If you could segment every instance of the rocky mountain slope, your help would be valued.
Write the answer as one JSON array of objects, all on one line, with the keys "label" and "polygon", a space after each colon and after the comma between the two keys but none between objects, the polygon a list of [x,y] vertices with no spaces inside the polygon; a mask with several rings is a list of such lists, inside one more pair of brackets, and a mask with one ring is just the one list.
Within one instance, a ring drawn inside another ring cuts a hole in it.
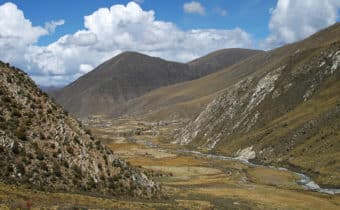
[{"label": "rocky mountain slope", "polygon": [[71,117],[61,107],[57,105],[33,83],[31,79],[23,72],[0,61],[0,181],[5,183],[22,185],[31,188],[50,191],[85,192],[97,193],[103,195],[127,195],[143,197],[157,197],[160,193],[159,186],[147,177],[147,175],[118,158],[113,152],[91,136],[90,132],[84,129],[80,123]]},{"label": "rocky mountain slope", "polygon": [[137,53],[131,52],[123,53],[107,61],[99,66],[94,70],[62,89],[51,94],[57,101],[73,114],[79,117],[88,116],[94,114],[119,114],[125,106],[125,102],[143,95],[157,88],[181,82],[195,79],[218,70],[222,67],[229,66],[242,60],[259,52],[255,50],[237,49],[230,49],[221,51],[211,54],[187,64],[166,61],[159,58],[152,57]]},{"label": "rocky mountain slope", "polygon": [[236,80],[217,97],[193,120],[178,134],[175,143],[240,157],[267,164],[281,165],[304,171],[310,174],[322,185],[340,186],[340,130],[340,24],[338,23],[300,42],[279,48],[258,56],[253,60],[248,60],[234,67],[241,71],[252,65],[253,73],[243,78]]}]

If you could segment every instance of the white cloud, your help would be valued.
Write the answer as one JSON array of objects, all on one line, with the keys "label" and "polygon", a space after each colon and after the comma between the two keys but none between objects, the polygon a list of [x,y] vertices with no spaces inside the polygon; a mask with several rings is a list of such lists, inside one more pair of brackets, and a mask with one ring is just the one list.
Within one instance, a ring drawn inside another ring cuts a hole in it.
[{"label": "white cloud", "polygon": [[3,61],[14,63],[16,64],[25,62],[23,57],[21,56],[25,54],[26,49],[31,45],[37,42],[40,36],[49,34],[47,30],[41,27],[37,26],[32,26],[32,24],[29,20],[25,19],[24,15],[22,11],[18,9],[16,5],[12,3],[6,3],[0,6],[0,59],[5,60]]},{"label": "white cloud", "polygon": [[224,9],[218,7],[214,9],[214,12],[219,15],[222,16],[226,16],[227,15],[227,11]]},{"label": "white cloud", "polygon": [[91,65],[85,64],[80,64],[79,69],[80,73],[87,73],[92,70],[93,70],[93,67]]},{"label": "white cloud", "polygon": [[45,29],[50,33],[54,33],[56,28],[56,27],[61,26],[65,24],[65,22],[62,18],[61,20],[55,21],[46,22],[45,25]]},{"label": "white cloud", "polygon": [[303,39],[321,29],[335,23],[338,15],[338,10],[340,7],[340,0],[304,0],[300,1],[294,0],[278,0],[276,7],[270,9],[271,17],[269,24],[270,34],[265,41],[260,44],[262,48],[269,49],[280,46],[284,44],[289,43]]},{"label": "white cloud", "polygon": [[[15,5],[10,4],[12,11],[10,11],[11,16],[5,16],[1,13],[7,12],[7,5],[0,6],[0,16],[6,18],[1,18],[0,21],[0,59],[18,66],[23,69],[29,72],[38,83],[42,85],[58,85],[68,83],[87,72],[106,60],[124,51],[136,51],[171,60],[180,61],[188,61],[197,57],[218,49],[235,47],[252,48],[252,43],[251,38],[248,33],[241,29],[237,28],[227,30],[205,29],[201,29],[184,31],[180,29],[173,23],[156,20],[154,11],[144,11],[137,3],[131,2],[126,5],[114,5],[110,8],[101,8],[89,15],[84,17],[84,28],[72,34],[68,34],[59,38],[58,40],[46,46],[38,46],[34,43],[42,36],[48,34],[48,30],[41,27],[33,27],[30,21],[24,18],[22,11],[18,9]],[[11,36],[24,34],[25,33],[32,33],[22,37],[25,41],[25,45],[13,48],[12,45],[16,45],[16,42],[3,37],[4,35]],[[15,21],[16,27],[12,27],[3,35],[2,31],[7,30],[6,24],[12,19],[17,19],[21,21]],[[10,48],[13,52],[10,57],[6,57],[5,48]],[[6,45],[1,44],[4,40],[9,44]],[[13,14],[19,14],[14,17]]]},{"label": "white cloud", "polygon": [[191,1],[193,2],[185,3],[183,6],[183,10],[184,8],[185,13],[194,14],[205,15],[205,9],[201,4],[201,3],[195,1]]}]

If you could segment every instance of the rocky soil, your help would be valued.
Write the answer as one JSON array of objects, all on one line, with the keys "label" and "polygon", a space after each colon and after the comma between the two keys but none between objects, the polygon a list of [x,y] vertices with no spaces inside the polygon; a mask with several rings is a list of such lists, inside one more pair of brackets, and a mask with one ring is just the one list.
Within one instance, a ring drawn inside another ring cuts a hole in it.
[{"label": "rocky soil", "polygon": [[99,141],[93,138],[90,131],[86,129],[39,89],[25,73],[18,69],[1,62],[0,69],[0,181],[9,184],[19,184],[31,188],[49,191],[88,192],[102,195],[133,196],[145,198],[161,197],[160,186],[150,179],[145,173],[131,166],[116,155]]}]

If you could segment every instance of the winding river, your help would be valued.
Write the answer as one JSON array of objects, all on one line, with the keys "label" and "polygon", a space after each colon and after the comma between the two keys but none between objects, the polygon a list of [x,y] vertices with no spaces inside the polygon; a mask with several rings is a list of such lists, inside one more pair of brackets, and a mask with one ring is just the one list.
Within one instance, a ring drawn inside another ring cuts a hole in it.
[{"label": "winding river", "polygon": [[[321,187],[316,183],[308,176],[302,173],[295,172],[283,167],[268,166],[256,164],[252,163],[247,160],[241,159],[237,157],[231,157],[227,156],[217,155],[202,153],[198,151],[187,150],[183,149],[179,149],[176,153],[183,154],[188,154],[206,158],[211,159],[221,160],[232,161],[239,161],[247,165],[255,167],[264,167],[273,169],[277,170],[288,171],[297,175],[299,178],[296,182],[305,189],[308,190],[322,193],[334,195],[335,194],[340,194],[340,189],[334,188],[323,188]],[[129,141],[131,141],[135,143],[142,144],[148,147],[155,148],[160,148],[159,145],[151,143],[151,142],[144,140],[138,140],[130,138],[129,137]],[[173,151],[162,149],[164,151],[172,153]]]}]

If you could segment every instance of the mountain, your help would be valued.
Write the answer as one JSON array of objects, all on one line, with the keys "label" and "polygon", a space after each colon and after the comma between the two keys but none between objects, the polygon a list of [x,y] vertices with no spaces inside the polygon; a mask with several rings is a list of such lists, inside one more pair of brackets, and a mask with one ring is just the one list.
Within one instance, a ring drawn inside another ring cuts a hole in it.
[{"label": "mountain", "polygon": [[[137,115],[145,117],[152,120],[166,120],[173,119],[192,118],[205,108],[206,105],[214,99],[221,91],[240,79],[245,77],[255,71],[252,67],[259,57],[261,57],[266,53],[259,51],[253,55],[233,65],[216,72],[192,81],[188,81],[157,89],[150,92],[142,96],[129,101],[125,106],[121,108],[120,113],[128,115]],[[204,56],[202,60],[207,60]],[[242,64],[242,68],[238,67]],[[195,61],[197,64],[199,61]]]},{"label": "mountain", "polygon": [[294,43],[256,56],[228,69],[223,73],[245,71],[252,68],[247,75],[228,83],[229,84],[202,112],[177,134],[175,143],[212,152],[238,156],[242,159],[250,159],[255,162],[288,167],[306,172],[316,179],[320,184],[328,186],[340,186],[340,125],[340,22],[319,32],[300,42]]},{"label": "mountain", "polygon": [[84,129],[78,121],[70,117],[61,107],[57,105],[44,93],[39,89],[25,73],[0,61],[0,181],[6,183],[26,186],[30,188],[49,191],[88,192],[104,195],[127,195],[151,198],[159,196],[160,192],[159,186],[155,183],[143,172],[131,166],[122,160],[103,144],[92,137],[90,131]]},{"label": "mountain", "polygon": [[235,48],[232,48],[228,49],[224,49],[216,51],[202,57],[196,59],[188,63],[189,66],[196,71],[199,72],[200,76],[204,76],[210,74],[227,67],[237,63],[258,53],[262,52],[264,51],[256,50],[245,49]]},{"label": "mountain", "polygon": [[240,49],[232,49],[205,56],[202,61],[197,60],[187,64],[172,62],[134,52],[125,52],[107,61],[99,66],[95,69],[64,88],[51,94],[57,101],[73,114],[79,117],[82,117],[94,114],[116,114],[120,112],[121,108],[125,106],[125,102],[143,95],[155,89],[181,82],[192,80],[216,71],[222,66],[231,65],[245,58],[255,54],[259,51]]},{"label": "mountain", "polygon": [[53,86],[38,86],[41,90],[47,93],[55,92],[62,88],[62,86],[55,86],[51,85]]}]

